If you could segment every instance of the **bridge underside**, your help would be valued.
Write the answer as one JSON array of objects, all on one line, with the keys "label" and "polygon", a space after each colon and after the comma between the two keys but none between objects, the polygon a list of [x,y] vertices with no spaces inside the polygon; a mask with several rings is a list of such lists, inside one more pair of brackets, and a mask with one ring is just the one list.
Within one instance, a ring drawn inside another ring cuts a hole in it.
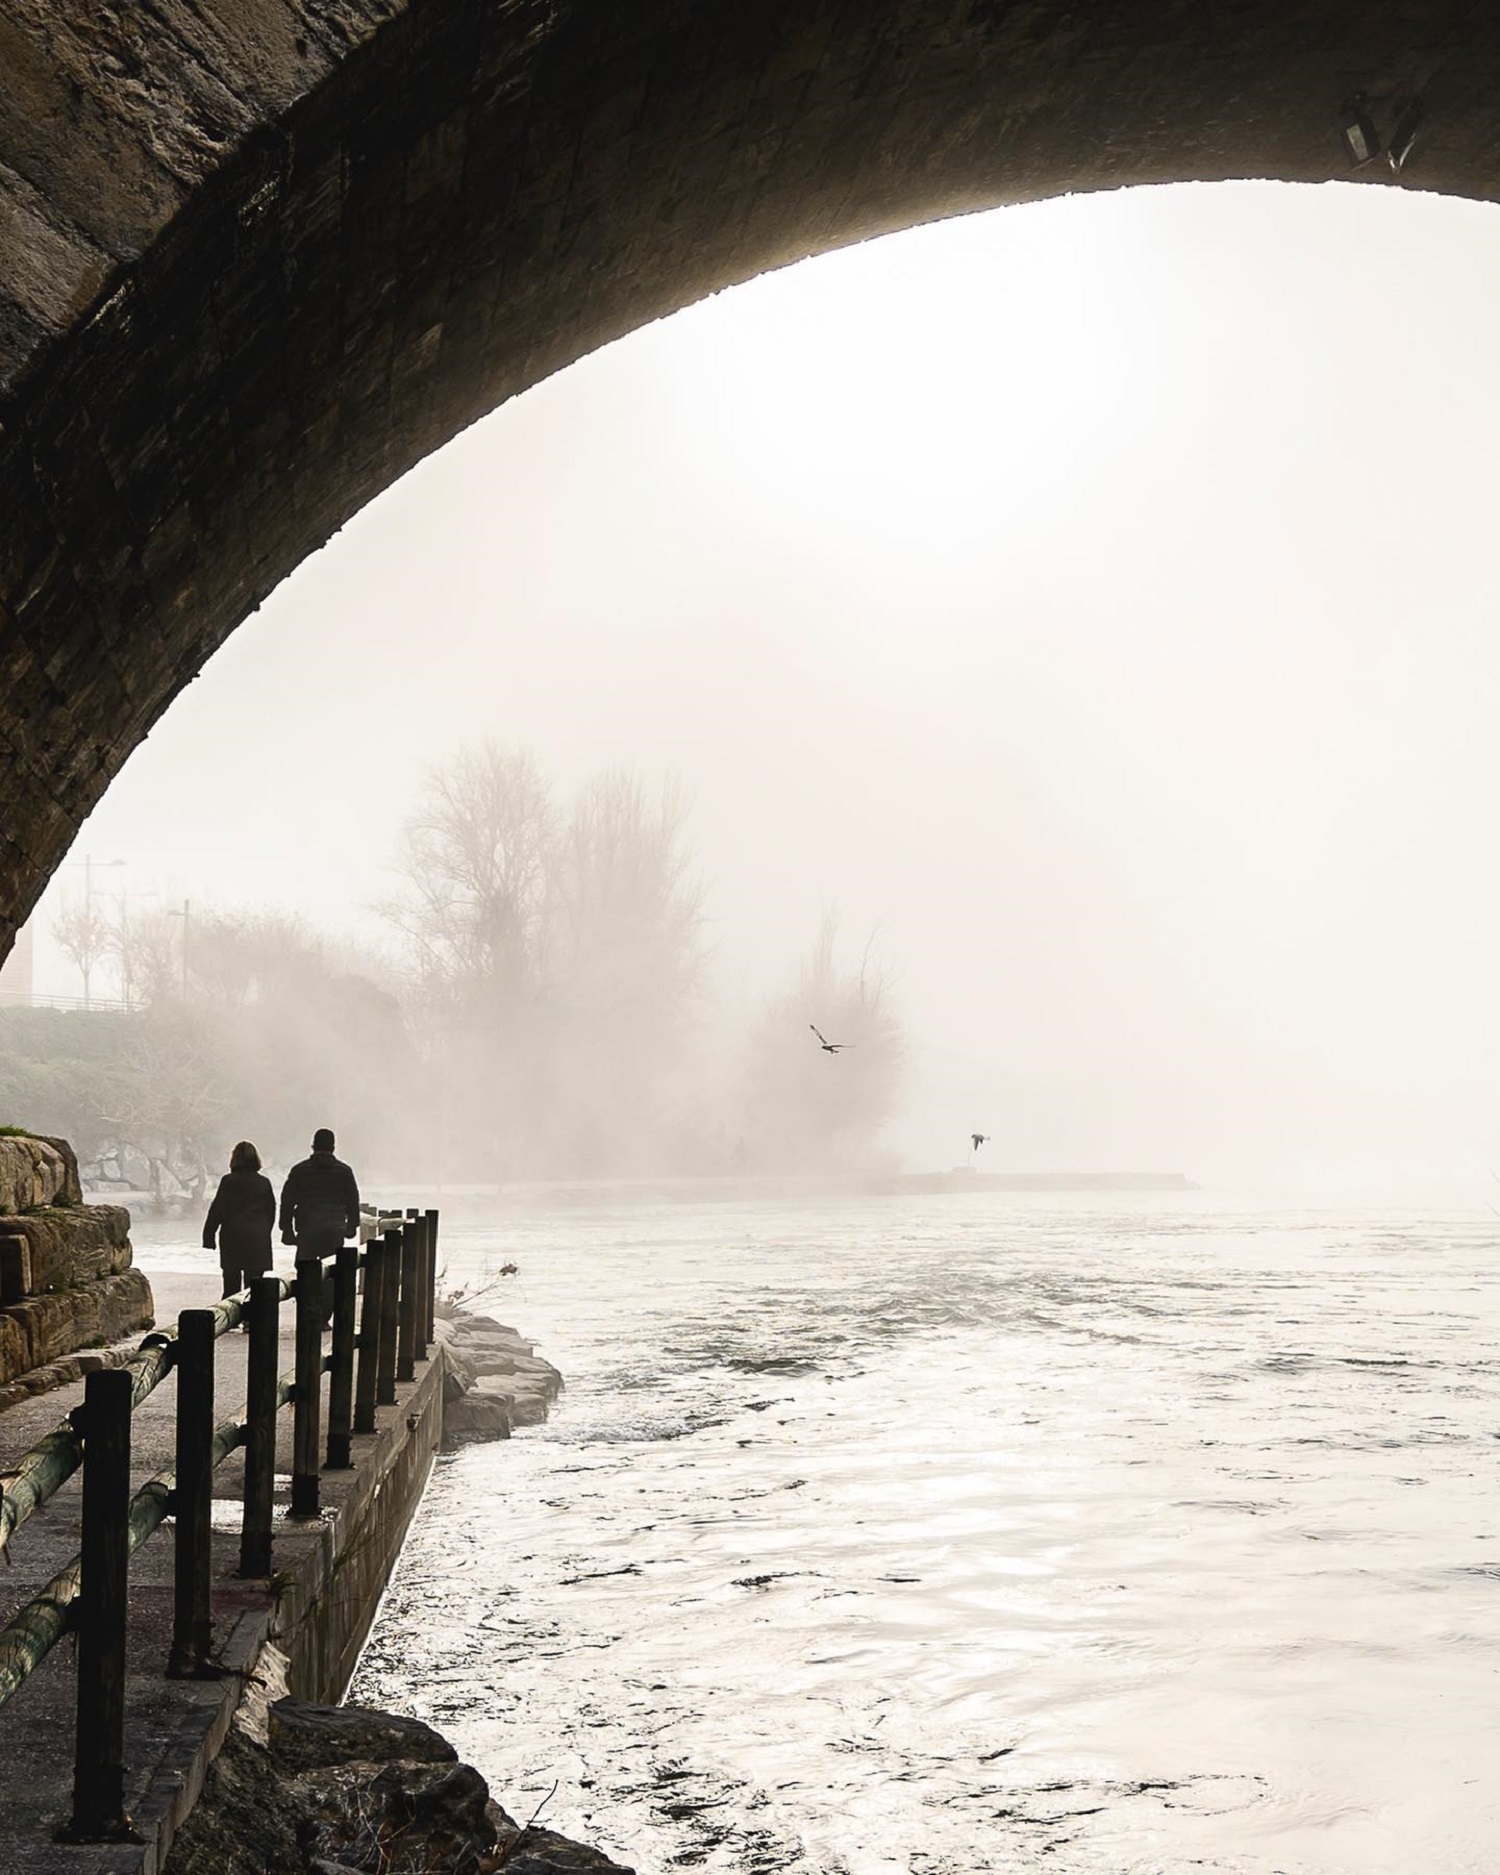
[{"label": "bridge underside", "polygon": [[[783,0],[170,0],[106,9],[89,0],[0,0],[0,870],[0,956],[106,785],[177,692],[265,595],[375,493],[493,406],[601,344],[718,288],[813,253],[939,216],[1067,192],[1193,179],[1375,180],[1481,198],[1500,198],[1500,12],[1461,0],[1418,8],[1382,0]],[[1384,150],[1358,169],[1362,138]]]}]

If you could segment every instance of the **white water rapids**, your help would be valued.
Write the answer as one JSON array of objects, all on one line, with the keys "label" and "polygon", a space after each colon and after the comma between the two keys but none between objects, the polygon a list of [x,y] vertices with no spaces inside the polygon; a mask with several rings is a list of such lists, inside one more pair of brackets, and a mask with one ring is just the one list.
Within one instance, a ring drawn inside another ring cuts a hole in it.
[{"label": "white water rapids", "polygon": [[524,1330],[567,1375],[568,1389],[547,1426],[440,1462],[351,1695],[435,1722],[523,1819],[556,1783],[542,1820],[608,1849],[639,1869],[929,1875],[1044,1869],[1060,1874],[1477,1875],[1500,1864],[1500,1500],[1500,1288],[1493,1221],[1442,1215],[1252,1212],[1194,1196],[1031,1200],[974,1195],[795,1204],[686,1205],[444,1217],[444,1251],[452,1274],[513,1258],[521,1269],[487,1306]]}]

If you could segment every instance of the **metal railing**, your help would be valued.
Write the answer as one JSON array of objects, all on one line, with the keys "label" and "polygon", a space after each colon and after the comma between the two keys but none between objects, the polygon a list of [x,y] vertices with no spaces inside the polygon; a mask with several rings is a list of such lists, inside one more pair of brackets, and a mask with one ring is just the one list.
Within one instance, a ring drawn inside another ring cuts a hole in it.
[{"label": "metal railing", "polygon": [[[65,1633],[77,1633],[77,1702],[72,1819],[63,1836],[72,1841],[139,1840],[124,1805],[126,1649],[129,1559],[169,1515],[174,1519],[173,1632],[165,1673],[178,1678],[218,1677],[212,1654],[212,1515],[214,1471],[241,1445],[245,1461],[238,1575],[267,1578],[272,1568],[277,1413],[289,1403],[293,1409],[291,1518],[320,1516],[321,1472],[351,1467],[353,1435],[375,1432],[378,1408],[395,1404],[397,1384],[412,1380],[434,1337],[438,1211],[369,1214],[361,1226],[362,1246],[346,1245],[332,1259],[333,1313],[330,1351],[324,1354],[324,1261],[298,1261],[294,1281],[267,1274],[213,1308],[182,1310],[175,1334],[151,1332],[122,1366],[88,1374],[84,1401],[8,1471],[0,1498],[0,1554],[32,1514],[82,1468],[81,1551],[0,1630],[0,1708],[8,1703]],[[130,1492],[132,1412],[172,1371],[177,1375],[174,1466]],[[243,1325],[248,1329],[246,1402],[239,1416],[214,1424],[214,1352],[219,1337]],[[279,1311],[287,1299],[296,1306],[293,1371],[278,1374]],[[329,1375],[326,1438],[322,1422],[323,1373]]]},{"label": "metal railing", "polygon": [[4,987],[0,989],[0,1007],[25,1007],[115,1013],[132,1013],[145,1007],[141,1002],[126,998],[89,997],[45,994],[34,991]]}]

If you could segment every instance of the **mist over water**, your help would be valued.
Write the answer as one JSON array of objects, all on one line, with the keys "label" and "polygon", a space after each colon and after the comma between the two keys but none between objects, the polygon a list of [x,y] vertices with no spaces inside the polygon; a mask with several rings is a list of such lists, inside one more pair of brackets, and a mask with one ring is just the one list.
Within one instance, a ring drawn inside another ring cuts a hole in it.
[{"label": "mist over water", "polygon": [[1490,1869],[1500,1796],[1491,1743],[1500,1713],[1492,1650],[1500,1523],[1492,1473],[1500,1420],[1500,1297],[1494,1225],[1455,1215],[1270,1211],[1204,1199],[1003,1201],[960,1198],[521,1212],[445,1223],[445,1254],[459,1270],[513,1256],[523,1273],[494,1312],[525,1327],[568,1375],[568,1391],[548,1426],[441,1462],[353,1691],[439,1723],[522,1816],[558,1782],[544,1815],[650,1869],[967,1872],[973,1870],[1344,1875]]},{"label": "mist over water", "polygon": [[[906,1103],[889,1143],[916,1167],[952,1165],[976,1126],[1007,1166],[1181,1170],[1199,1178],[1384,1192],[1424,1178],[1477,1202],[1500,1135],[1500,870],[1489,857],[1500,764],[1492,460],[1500,406],[1500,211],[1408,190],[1246,184],[1143,190],[1050,202],[911,231],[764,278],[630,336],[502,409],[374,502],[239,630],[135,757],[81,837],[77,854],[130,863],[95,880],[101,891],[293,907],[321,928],[379,934],[371,907],[391,894],[394,841],[431,765],[486,737],[533,750],[564,801],[603,767],[678,777],[691,797],[714,994],[752,1016],[782,985],[830,905],[855,951],[874,928],[912,1048]],[[44,986],[77,995],[77,976],[43,957]]]}]

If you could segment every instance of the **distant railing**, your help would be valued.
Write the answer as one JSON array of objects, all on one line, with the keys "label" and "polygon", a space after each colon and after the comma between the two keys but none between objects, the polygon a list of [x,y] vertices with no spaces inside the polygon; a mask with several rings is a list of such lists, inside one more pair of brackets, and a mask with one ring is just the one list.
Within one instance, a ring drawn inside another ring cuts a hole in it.
[{"label": "distant railing", "polygon": [[[211,1655],[212,1473],[237,1447],[246,1449],[238,1575],[266,1578],[272,1567],[276,1415],[289,1402],[293,1408],[292,1518],[319,1516],[321,1470],[350,1467],[353,1435],[375,1432],[378,1408],[395,1404],[397,1384],[412,1380],[434,1337],[438,1211],[366,1212],[361,1220],[361,1245],[345,1245],[334,1257],[331,1352],[324,1356],[323,1261],[298,1261],[293,1282],[270,1274],[212,1308],[182,1310],[175,1335],[153,1332],[123,1366],[88,1374],[84,1401],[9,1471],[0,1500],[0,1554],[29,1517],[82,1467],[82,1549],[0,1632],[0,1708],[10,1700],[65,1633],[77,1633],[77,1706],[72,1820],[64,1836],[77,1842],[139,1840],[124,1807],[124,1739],[128,1561],[168,1515],[174,1516],[174,1611],[168,1677],[216,1677]],[[130,1491],[131,1420],[134,1409],[174,1370],[177,1377],[174,1467]],[[244,1324],[248,1329],[246,1402],[240,1416],[214,1424],[214,1361],[217,1338]],[[293,1372],[277,1374],[280,1306],[296,1304]],[[329,1374],[326,1440],[320,1469],[322,1375]]]},{"label": "distant railing", "polygon": [[0,988],[0,1007],[19,1007],[48,1008],[63,1010],[84,1010],[93,1012],[130,1013],[143,1006],[137,1002],[127,999],[44,994],[28,990]]}]

